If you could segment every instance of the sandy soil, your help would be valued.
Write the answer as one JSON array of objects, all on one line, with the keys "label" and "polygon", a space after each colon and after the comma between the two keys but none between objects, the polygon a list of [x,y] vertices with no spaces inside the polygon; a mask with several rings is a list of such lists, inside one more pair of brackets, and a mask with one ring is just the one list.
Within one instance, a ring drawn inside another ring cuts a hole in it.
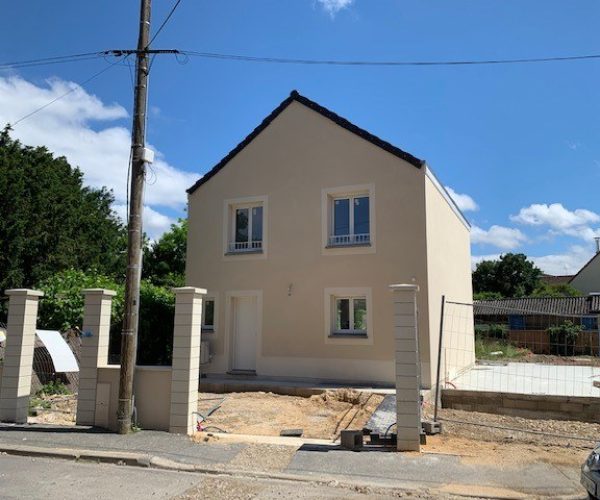
[{"label": "sandy soil", "polygon": [[43,401],[45,405],[50,404],[50,408],[43,408],[42,405],[33,406],[32,411],[38,415],[28,417],[28,423],[36,423],[62,425],[75,425],[76,410],[77,404],[77,394],[70,394],[68,395],[59,395],[32,397],[32,401]]},{"label": "sandy soil", "polygon": [[[439,415],[444,431],[441,435],[427,437],[427,445],[423,447],[424,451],[462,455],[467,462],[505,464],[547,462],[557,465],[580,466],[600,437],[600,425],[573,421],[538,420],[516,417],[455,410],[441,409]],[[522,431],[527,430],[543,432],[548,434],[536,434]],[[505,430],[496,427],[509,427],[521,430]]]},{"label": "sandy soil", "polygon": [[205,424],[209,430],[221,429],[230,433],[278,436],[283,429],[303,429],[302,437],[311,438],[332,439],[339,435],[340,431],[349,428],[361,430],[384,397],[380,395],[360,393],[356,391],[342,389],[307,398],[292,396],[285,396],[262,392],[234,393],[223,395],[204,393],[199,394],[199,412],[204,414],[213,406],[223,400],[220,408],[210,415]]}]

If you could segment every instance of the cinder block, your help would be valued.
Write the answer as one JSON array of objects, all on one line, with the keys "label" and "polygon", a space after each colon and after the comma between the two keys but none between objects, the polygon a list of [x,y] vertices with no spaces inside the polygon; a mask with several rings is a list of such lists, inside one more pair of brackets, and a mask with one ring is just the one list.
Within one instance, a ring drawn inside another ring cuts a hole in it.
[{"label": "cinder block", "polygon": [[419,452],[420,450],[420,437],[419,440],[415,442],[414,440],[398,440],[397,443],[397,450],[400,451],[411,452],[409,451]]}]

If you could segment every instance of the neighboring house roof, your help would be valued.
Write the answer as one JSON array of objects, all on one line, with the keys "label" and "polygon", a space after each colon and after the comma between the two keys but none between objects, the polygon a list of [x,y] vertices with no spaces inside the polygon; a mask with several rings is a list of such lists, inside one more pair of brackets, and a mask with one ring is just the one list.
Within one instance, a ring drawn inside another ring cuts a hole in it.
[{"label": "neighboring house roof", "polygon": [[249,135],[232,150],[218,163],[192,186],[186,191],[190,194],[220,171],[231,160],[268,126],[273,120],[293,102],[298,102],[313,110],[349,131],[355,134],[388,152],[404,160],[417,168],[421,168],[426,162],[385,141],[354,124],[330,110],[307,98],[301,95],[294,89],[288,97],[263,120]]},{"label": "neighboring house roof", "polygon": [[571,283],[589,266],[596,260],[594,259],[600,258],[600,252],[597,252],[575,275],[570,278],[569,283]]},{"label": "neighboring house roof", "polygon": [[549,285],[553,285],[568,284],[575,275],[560,275],[556,276],[552,275],[541,275],[541,281]]},{"label": "neighboring house roof", "polygon": [[510,299],[482,300],[474,301],[474,315],[533,314],[547,315],[574,316],[594,314],[600,313],[600,295],[591,295],[583,297],[534,297]]}]

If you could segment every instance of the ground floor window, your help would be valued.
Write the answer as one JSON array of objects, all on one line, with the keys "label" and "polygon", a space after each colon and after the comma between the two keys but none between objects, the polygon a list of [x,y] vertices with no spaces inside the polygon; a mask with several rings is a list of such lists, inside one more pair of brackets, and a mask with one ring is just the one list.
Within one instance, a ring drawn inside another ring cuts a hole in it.
[{"label": "ground floor window", "polygon": [[201,331],[207,333],[214,332],[215,328],[215,298],[210,297],[203,300],[202,323]]},{"label": "ground floor window", "polygon": [[332,333],[357,334],[367,334],[367,302],[366,297],[335,297],[335,317],[334,319]]},{"label": "ground floor window", "polygon": [[365,287],[349,287],[345,288],[326,288],[324,297],[325,329],[325,344],[369,344],[373,343],[372,304],[372,297],[371,288]]}]

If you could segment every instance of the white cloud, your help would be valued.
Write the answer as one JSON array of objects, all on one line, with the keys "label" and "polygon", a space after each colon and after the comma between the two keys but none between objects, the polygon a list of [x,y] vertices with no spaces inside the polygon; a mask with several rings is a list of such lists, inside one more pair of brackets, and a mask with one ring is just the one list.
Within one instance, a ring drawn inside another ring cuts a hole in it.
[{"label": "white cloud", "polygon": [[553,254],[541,256],[534,256],[529,258],[544,272],[553,275],[567,275],[577,273],[581,268],[594,254],[590,248],[583,247],[578,245],[573,245],[566,253],[560,254]]},{"label": "white cloud", "polygon": [[[29,146],[43,145],[57,155],[64,155],[73,166],[78,166],[84,174],[85,182],[94,187],[105,186],[113,190],[117,204],[125,204],[127,192],[127,174],[130,145],[130,133],[126,126],[106,123],[127,118],[128,112],[118,104],[107,104],[74,83],[54,78],[46,80],[46,86],[38,86],[17,76],[0,77],[0,124],[13,123],[21,117],[73,89],[72,93],[54,103],[30,118],[16,125],[11,135]],[[145,204],[152,206],[154,214],[162,215],[156,209],[161,206],[181,211],[186,203],[186,190],[200,175],[180,170],[171,165],[157,152],[155,161],[148,175],[148,183],[145,194]],[[150,219],[145,226],[154,228],[154,235],[158,236],[159,227],[165,227],[166,221],[147,212]],[[102,126],[93,127],[99,121]]]},{"label": "white cloud", "polygon": [[[152,240],[156,240],[174,224],[176,220],[165,215],[153,209],[148,206],[144,206],[143,213],[143,232]],[[112,207],[124,224],[126,221],[126,204],[116,204]]]},{"label": "white cloud", "polygon": [[340,11],[348,7],[353,4],[354,0],[317,0],[317,3],[321,5],[324,10],[332,17],[333,17]]},{"label": "white cloud", "polygon": [[516,248],[523,243],[527,241],[527,237],[518,229],[495,225],[486,230],[474,225],[471,229],[471,243],[476,244],[486,244],[505,250],[511,250]]},{"label": "white cloud", "polygon": [[472,197],[466,194],[460,194],[456,192],[449,186],[444,186],[450,196],[454,201],[460,210],[464,212],[471,211],[478,211],[479,207]]},{"label": "white cloud", "polygon": [[518,214],[510,217],[513,222],[533,226],[548,226],[553,233],[569,235],[590,241],[596,236],[600,236],[600,229],[593,229],[589,225],[600,222],[600,215],[587,209],[576,209],[572,211],[568,210],[561,203],[555,203],[551,204],[533,204],[527,207],[521,208]]}]

